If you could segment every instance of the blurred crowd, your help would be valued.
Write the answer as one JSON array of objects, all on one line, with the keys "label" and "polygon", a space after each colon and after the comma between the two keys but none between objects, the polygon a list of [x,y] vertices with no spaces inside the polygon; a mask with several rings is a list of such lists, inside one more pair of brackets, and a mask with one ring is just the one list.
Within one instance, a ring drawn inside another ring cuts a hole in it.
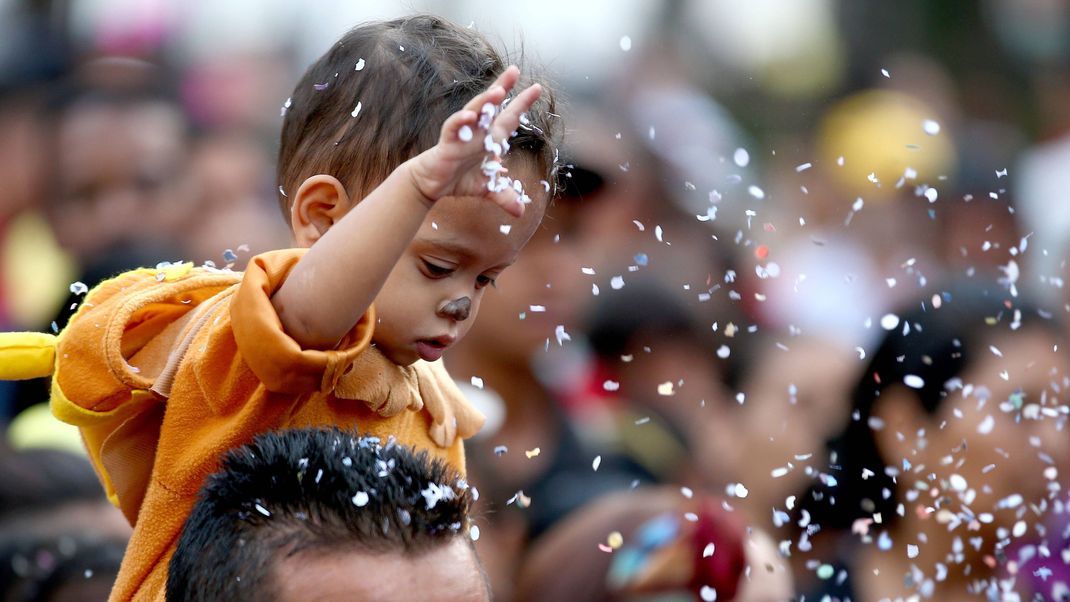
[{"label": "blurred crowd", "polygon": [[[1070,300],[1064,285],[1070,226],[1070,1],[961,1],[752,3],[795,25],[780,32],[762,28],[757,8],[733,12],[734,2],[665,1],[640,32],[621,32],[616,63],[599,77],[567,67],[568,56],[543,67],[566,102],[559,197],[517,262],[498,279],[468,337],[445,357],[451,373],[489,419],[467,450],[469,481],[478,488],[476,546],[497,600],[738,599],[874,599],[918,594],[936,600],[1070,597],[1070,522],[1063,482],[1070,456],[1066,429],[1070,358],[1064,344]],[[0,54],[0,329],[59,332],[88,287],[123,270],[183,260],[239,269],[256,253],[290,244],[275,199],[274,160],[282,105],[305,59],[286,41],[210,57],[176,48],[195,39],[177,17],[74,36],[79,3],[41,0],[3,4]],[[129,528],[101,491],[74,433],[49,416],[47,382],[0,383],[0,600],[98,599],[114,577]],[[461,24],[470,21],[465,2],[432,7]],[[765,46],[746,36],[781,36]]]}]

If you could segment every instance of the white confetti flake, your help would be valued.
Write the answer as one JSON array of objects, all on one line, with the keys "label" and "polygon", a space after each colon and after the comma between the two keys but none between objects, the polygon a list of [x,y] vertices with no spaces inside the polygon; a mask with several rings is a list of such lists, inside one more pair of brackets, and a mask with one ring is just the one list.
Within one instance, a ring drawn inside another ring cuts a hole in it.
[{"label": "white confetti flake", "polygon": [[650,140],[654,140],[656,136],[656,131],[654,127],[655,126],[650,126],[648,133],[648,135]]},{"label": "white confetti flake", "polygon": [[471,376],[471,382],[472,386],[482,390],[484,387],[484,383],[483,379],[477,376]]},{"label": "white confetti flake", "polygon": [[734,153],[733,159],[736,165],[740,167],[745,167],[749,164],[750,158],[749,154],[747,150],[743,148],[737,148]]},{"label": "white confetti flake", "polygon": [[351,113],[352,118],[356,118],[359,114],[362,108],[362,102],[358,101],[354,109]]},{"label": "white confetti flake", "polygon": [[501,225],[500,225],[499,229],[500,233],[504,235],[508,235],[510,233],[511,229],[511,225],[505,224]]},{"label": "white confetti flake", "polygon": [[717,593],[715,588],[705,585],[700,589],[700,595],[701,599],[705,602],[715,602],[717,599]]},{"label": "white confetti flake", "polygon": [[89,289],[87,285],[79,281],[71,284],[69,288],[70,293],[76,295],[82,295],[87,293]]},{"label": "white confetti flake", "polygon": [[593,471],[597,471],[600,465],[601,461],[601,457],[600,455],[595,457],[592,463],[592,467]]},{"label": "white confetti flake", "polygon": [[731,497],[736,497],[742,499],[747,497],[750,491],[741,483],[730,483],[726,489],[726,493]]},{"label": "white confetti flake", "polygon": [[992,353],[996,356],[1002,358],[1003,356],[1002,352],[996,347],[994,345],[990,345],[989,348]]},{"label": "white confetti flake", "polygon": [[660,242],[664,242],[663,237],[663,230],[661,226],[656,224],[655,229],[655,236],[657,241]]},{"label": "white confetti flake", "polygon": [[811,168],[812,167],[812,163],[808,162],[795,166],[795,170],[797,173],[805,171]]},{"label": "white confetti flake", "polygon": [[900,322],[900,318],[894,314],[890,313],[883,316],[880,320],[880,324],[882,328],[888,331],[894,330],[898,326]]},{"label": "white confetti flake", "polygon": [[916,558],[919,554],[919,546],[912,544],[907,544],[907,554],[908,558],[912,559]]},{"label": "white confetti flake", "polygon": [[545,306],[541,305],[530,305],[528,310],[532,312],[532,313],[536,313],[545,312]]},{"label": "white confetti flake", "polygon": [[880,71],[883,77],[887,78],[891,78],[890,72],[885,68],[882,68]]},{"label": "white confetti flake", "polygon": [[937,121],[929,119],[923,120],[922,126],[925,133],[931,136],[934,136],[940,133],[941,127]]},{"label": "white confetti flake", "polygon": [[257,511],[261,514],[266,517],[270,517],[271,514],[265,507],[258,503],[257,502],[254,506]]},{"label": "white confetti flake", "polygon": [[731,350],[727,345],[721,345],[717,350],[716,354],[719,358],[724,359],[728,358],[730,356]]},{"label": "white confetti flake", "polygon": [[581,267],[581,272],[586,275],[595,275],[596,273],[594,269],[590,267]]},{"label": "white confetti flake", "polygon": [[478,541],[480,536],[480,531],[478,526],[472,525],[470,528],[469,533],[470,537],[473,542]]},{"label": "white confetti flake", "polygon": [[680,489],[681,493],[684,497],[689,499],[693,498],[693,491],[689,488],[685,486]]},{"label": "white confetti flake", "polygon": [[472,140],[474,136],[474,133],[472,129],[469,125],[463,125],[458,131],[458,137],[462,142],[468,142]]},{"label": "white confetti flake", "polygon": [[958,474],[952,474],[949,478],[949,482],[951,489],[957,492],[961,493],[966,491],[968,484],[965,478]]},{"label": "white confetti flake", "polygon": [[1015,524],[1012,530],[1012,535],[1016,538],[1020,538],[1025,534],[1027,529],[1027,525],[1024,520],[1018,520]]},{"label": "white confetti flake", "polygon": [[369,501],[369,495],[363,491],[359,491],[353,496],[351,500],[354,505],[358,507],[364,507]]},{"label": "white confetti flake", "polygon": [[704,549],[702,554],[703,558],[707,558],[712,556],[715,552],[715,544],[711,542],[706,545]]},{"label": "white confetti flake", "polygon": [[566,331],[564,325],[557,325],[555,328],[555,335],[558,345],[562,346],[565,341],[571,341],[571,336]]},{"label": "white confetti flake", "polygon": [[997,177],[997,179],[1008,176],[1008,172],[1007,168],[1005,168],[1001,170],[997,170],[995,173]]},{"label": "white confetti flake", "polygon": [[355,67],[355,71],[360,71],[364,69],[365,65],[365,61],[362,57],[356,62]]},{"label": "white confetti flake", "polygon": [[626,35],[621,37],[619,42],[621,50],[627,52],[631,50],[632,46],[632,39]]},{"label": "white confetti flake", "polygon": [[748,186],[748,193],[753,197],[760,200],[765,198],[765,194],[763,190],[759,187],[755,185]]},{"label": "white confetti flake", "polygon": [[930,187],[925,190],[924,195],[927,200],[931,203],[935,203],[938,198],[938,193],[937,189]]},{"label": "white confetti flake", "polygon": [[619,390],[620,386],[619,382],[612,380],[606,380],[603,384],[603,389],[611,392]]},{"label": "white confetti flake", "polygon": [[911,388],[915,389],[919,389],[923,388],[925,384],[923,379],[916,375],[911,374],[904,376],[903,381],[905,385]]},{"label": "white confetti flake", "polygon": [[977,431],[979,434],[986,435],[991,433],[993,429],[995,424],[994,419],[991,415],[987,415],[977,427]]},{"label": "white confetti flake", "polygon": [[610,286],[614,290],[619,290],[623,288],[625,283],[623,277],[618,275],[611,278]]},{"label": "white confetti flake", "polygon": [[658,385],[657,390],[658,394],[664,396],[671,396],[675,394],[673,382],[667,381]]}]

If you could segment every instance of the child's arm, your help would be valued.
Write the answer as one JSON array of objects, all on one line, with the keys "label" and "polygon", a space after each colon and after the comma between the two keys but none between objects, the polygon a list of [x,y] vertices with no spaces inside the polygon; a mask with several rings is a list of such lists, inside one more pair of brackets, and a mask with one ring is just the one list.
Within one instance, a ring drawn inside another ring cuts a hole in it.
[{"label": "child's arm", "polygon": [[[446,196],[483,196],[516,217],[524,212],[518,194],[510,188],[499,192],[490,192],[481,165],[486,154],[483,137],[477,125],[480,109],[487,103],[499,106],[519,79],[519,70],[511,65],[490,88],[475,97],[460,111],[449,117],[443,125],[438,144],[400,165],[383,182],[324,234],[299,261],[271,300],[287,333],[302,346],[308,348],[333,348],[369,308],[396,263],[412,240],[434,202]],[[519,93],[492,121],[489,131],[494,140],[507,139],[518,126],[520,117],[540,96],[541,88],[536,84]],[[476,132],[468,141],[461,140],[459,133],[464,125]],[[358,261],[361,269],[351,269]]]}]

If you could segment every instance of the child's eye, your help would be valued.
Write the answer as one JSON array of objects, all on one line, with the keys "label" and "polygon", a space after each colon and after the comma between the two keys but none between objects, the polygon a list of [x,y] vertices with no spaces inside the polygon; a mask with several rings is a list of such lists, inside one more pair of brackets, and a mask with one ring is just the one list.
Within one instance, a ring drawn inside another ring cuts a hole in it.
[{"label": "child's eye", "polygon": [[488,285],[495,287],[497,282],[492,278],[488,276],[484,275],[479,275],[476,279],[476,288],[479,289],[483,288]]},{"label": "child's eye", "polygon": [[424,267],[429,277],[436,278],[441,278],[449,275],[453,272],[453,268],[441,266],[426,260],[423,260]]}]

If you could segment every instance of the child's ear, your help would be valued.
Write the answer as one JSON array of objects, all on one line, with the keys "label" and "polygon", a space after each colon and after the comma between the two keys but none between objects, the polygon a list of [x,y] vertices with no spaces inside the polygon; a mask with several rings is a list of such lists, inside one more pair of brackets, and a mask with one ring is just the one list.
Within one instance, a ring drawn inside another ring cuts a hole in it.
[{"label": "child's ear", "polygon": [[294,235],[295,242],[298,247],[309,247],[321,237],[332,226],[348,212],[351,207],[349,198],[341,182],[333,176],[321,174],[308,177],[300,186],[294,198],[291,208],[291,225]]}]

